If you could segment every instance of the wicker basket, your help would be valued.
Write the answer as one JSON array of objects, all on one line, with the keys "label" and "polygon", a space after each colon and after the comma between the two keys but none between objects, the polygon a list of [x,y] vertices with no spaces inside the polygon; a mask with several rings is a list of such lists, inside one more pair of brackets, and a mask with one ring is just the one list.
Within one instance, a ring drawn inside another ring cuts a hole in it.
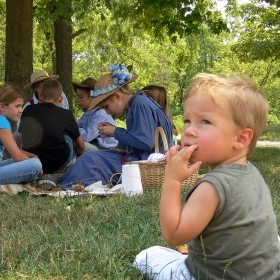
[{"label": "wicker basket", "polygon": [[[144,189],[154,189],[161,188],[163,183],[166,162],[142,162],[140,161],[136,163],[139,164],[140,171],[142,183]],[[162,138],[165,151],[168,151],[168,145],[166,137],[164,130],[160,127],[158,127],[155,132],[155,152],[159,154],[159,134],[160,134]],[[198,170],[182,183],[182,187],[190,187],[194,185],[198,178]],[[126,164],[130,164],[127,161]]]}]

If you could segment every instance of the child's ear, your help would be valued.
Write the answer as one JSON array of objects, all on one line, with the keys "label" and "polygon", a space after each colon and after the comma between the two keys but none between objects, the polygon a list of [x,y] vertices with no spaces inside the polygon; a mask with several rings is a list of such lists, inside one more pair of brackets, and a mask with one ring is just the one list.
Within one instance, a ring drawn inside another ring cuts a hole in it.
[{"label": "child's ear", "polygon": [[119,101],[121,98],[121,96],[118,91],[114,93],[113,98],[115,98]]},{"label": "child's ear", "polygon": [[63,101],[64,97],[61,95],[59,99],[59,103],[61,103]]},{"label": "child's ear", "polygon": [[0,103],[0,111],[3,112],[4,112],[5,108],[3,103]]},{"label": "child's ear", "polygon": [[41,103],[43,99],[43,98],[41,93],[38,93],[38,98]]},{"label": "child's ear", "polygon": [[244,148],[249,146],[253,137],[253,133],[252,129],[248,128],[246,128],[238,131],[237,136],[236,142],[235,144],[235,148],[240,149]]}]

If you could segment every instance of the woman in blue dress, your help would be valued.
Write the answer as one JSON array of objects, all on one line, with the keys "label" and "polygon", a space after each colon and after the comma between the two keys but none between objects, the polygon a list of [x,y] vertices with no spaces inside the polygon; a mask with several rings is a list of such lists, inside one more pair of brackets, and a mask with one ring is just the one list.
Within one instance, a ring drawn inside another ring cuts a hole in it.
[{"label": "woman in blue dress", "polygon": [[[106,112],[114,117],[121,117],[126,113],[126,129],[114,126],[108,123],[101,123],[98,127],[100,133],[107,136],[113,137],[120,142],[128,147],[129,151],[125,154],[113,150],[103,151],[94,151],[85,153],[81,155],[69,170],[61,177],[61,187],[66,190],[71,188],[79,179],[85,187],[101,180],[103,185],[108,184],[113,173],[122,172],[122,165],[127,161],[146,160],[150,154],[155,153],[155,144],[154,142],[155,130],[158,126],[164,129],[169,147],[172,147],[172,127],[170,119],[163,108],[151,98],[139,92],[133,93],[128,84],[135,81],[138,76],[134,73],[130,73],[128,69],[123,65],[110,64],[109,69],[110,73],[103,76],[98,80],[93,91],[91,91],[92,102],[88,110],[94,109],[97,105],[105,110]],[[164,153],[164,148],[161,138],[159,145],[160,153]],[[118,179],[115,177],[113,183]]]}]

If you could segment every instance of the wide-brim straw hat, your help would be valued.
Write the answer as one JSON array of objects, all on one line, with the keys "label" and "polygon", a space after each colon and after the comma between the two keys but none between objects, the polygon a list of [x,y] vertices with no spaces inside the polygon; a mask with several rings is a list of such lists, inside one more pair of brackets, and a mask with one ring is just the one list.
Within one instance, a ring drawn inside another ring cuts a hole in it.
[{"label": "wide-brim straw hat", "polygon": [[127,84],[134,82],[138,77],[139,76],[134,73],[129,73],[129,75],[127,75],[128,79],[129,80],[121,80],[119,76],[118,75],[114,77],[114,72],[112,73],[106,74],[99,79],[96,84],[94,90],[91,90],[90,94],[92,98],[91,104],[87,110],[90,110],[94,108],[101,102],[113,94],[121,88]]},{"label": "wide-brim straw hat", "polygon": [[95,86],[97,82],[94,78],[90,77],[88,78],[82,82],[80,83],[76,83],[72,81],[72,83],[75,93],[77,90],[77,88],[83,88],[91,90],[94,90]]},{"label": "wide-brim straw hat", "polygon": [[44,70],[39,70],[32,73],[31,78],[31,82],[24,87],[24,89],[31,89],[33,84],[34,84],[38,82],[43,81],[50,78],[54,79],[58,79],[60,77],[57,75],[53,75],[49,76],[49,74]]}]

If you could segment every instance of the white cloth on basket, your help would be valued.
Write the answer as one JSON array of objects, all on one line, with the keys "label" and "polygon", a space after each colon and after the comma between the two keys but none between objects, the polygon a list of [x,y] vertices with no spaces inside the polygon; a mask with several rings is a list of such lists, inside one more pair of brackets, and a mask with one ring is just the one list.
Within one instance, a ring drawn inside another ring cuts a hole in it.
[{"label": "white cloth on basket", "polygon": [[158,162],[166,160],[165,159],[165,155],[163,154],[157,153],[153,153],[151,154],[150,154],[147,160],[147,161],[152,162]]}]

